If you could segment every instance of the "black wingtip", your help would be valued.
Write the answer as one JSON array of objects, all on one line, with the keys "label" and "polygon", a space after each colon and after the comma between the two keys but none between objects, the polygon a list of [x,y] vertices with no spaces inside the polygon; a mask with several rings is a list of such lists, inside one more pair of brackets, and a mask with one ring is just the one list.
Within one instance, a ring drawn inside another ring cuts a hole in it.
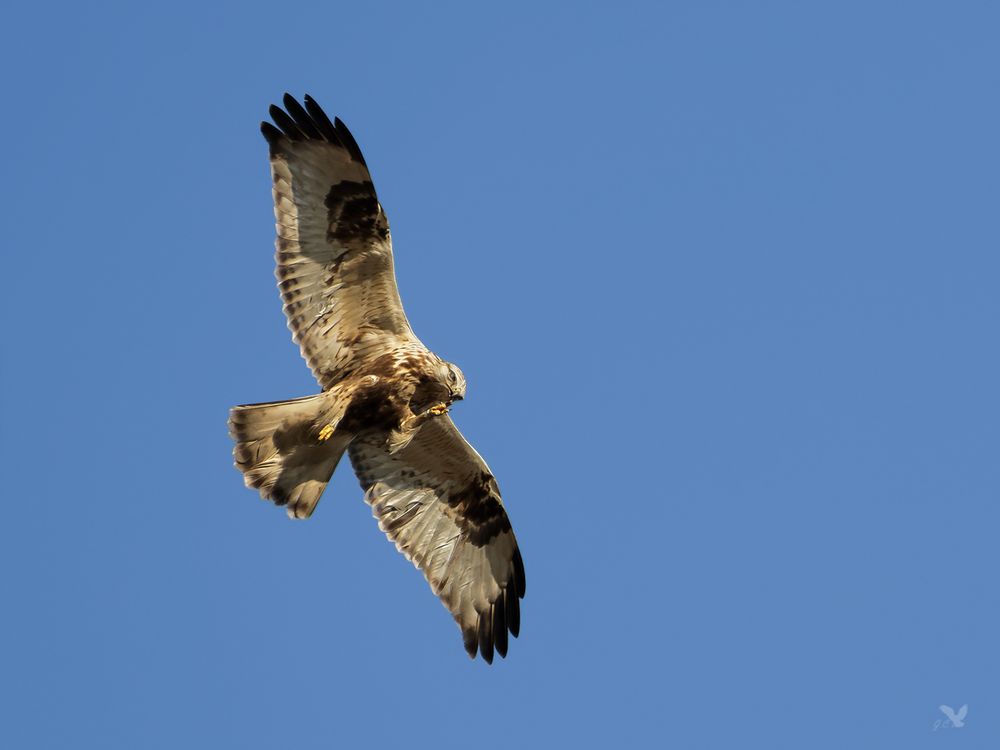
[{"label": "black wingtip", "polygon": [[519,549],[515,546],[513,558],[514,572],[514,579],[519,599],[525,597],[526,585],[526,581],[523,561]]},{"label": "black wingtip", "polygon": [[492,627],[496,651],[502,658],[506,658],[508,647],[508,629],[505,614],[504,592],[503,591],[497,601],[493,605],[493,618]]},{"label": "black wingtip", "polygon": [[271,123],[263,120],[260,124],[260,131],[264,137],[271,146],[275,146],[283,134]]},{"label": "black wingtip", "polygon": [[275,124],[288,139],[295,141],[305,140],[306,136],[290,115],[276,105],[272,104],[269,108],[269,114]]},{"label": "black wingtip", "polygon": [[281,137],[294,141],[311,140],[324,140],[345,149],[353,159],[367,168],[367,164],[360,148],[347,126],[338,118],[331,120],[312,96],[308,94],[304,96],[302,105],[287,91],[282,97],[283,109],[277,105],[271,105],[268,110],[274,124],[265,128],[262,123],[262,131],[270,143]]},{"label": "black wingtip", "polygon": [[479,650],[482,657],[489,665],[493,663],[494,650],[491,613],[488,611],[480,613],[478,626]]},{"label": "black wingtip", "polygon": [[347,126],[339,118],[335,118],[334,123],[335,129],[340,140],[351,155],[353,159],[358,160],[363,166],[367,167],[366,163],[360,148]]},{"label": "black wingtip", "polygon": [[511,635],[516,638],[519,636],[520,621],[519,598],[516,594],[513,578],[508,584],[505,594],[505,616],[508,628]]},{"label": "black wingtip", "polygon": [[285,93],[283,100],[284,108],[307,139],[323,140],[323,136],[313,119],[296,99],[289,94]]},{"label": "black wingtip", "polygon": [[335,127],[328,117],[325,112],[311,96],[307,94],[304,98],[305,109],[327,141],[343,146],[338,135]]},{"label": "black wingtip", "polygon": [[474,660],[477,654],[478,648],[478,635],[476,630],[472,629],[463,629],[463,644],[466,651],[470,658]]}]

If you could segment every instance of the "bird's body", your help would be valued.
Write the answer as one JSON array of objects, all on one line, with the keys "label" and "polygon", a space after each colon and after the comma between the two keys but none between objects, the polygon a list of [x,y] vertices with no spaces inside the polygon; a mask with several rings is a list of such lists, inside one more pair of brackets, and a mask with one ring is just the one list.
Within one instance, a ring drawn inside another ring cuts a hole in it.
[{"label": "bird's body", "polygon": [[277,232],[276,273],[292,335],[322,388],[321,394],[295,400],[234,407],[230,414],[230,431],[237,444],[233,455],[247,485],[278,505],[285,505],[293,518],[309,518],[343,454],[347,452],[381,528],[420,569],[460,626],[467,651],[491,662],[494,650],[506,656],[508,633],[519,634],[519,600],[524,594],[524,566],[493,475],[447,416],[450,404],[465,397],[466,381],[459,369],[430,352],[413,333],[403,311],[395,281],[388,221],[379,203],[361,151],[341,121],[331,122],[311,98],[305,97],[305,107],[286,94],[284,108],[271,107],[274,124],[261,124],[270,149]]}]

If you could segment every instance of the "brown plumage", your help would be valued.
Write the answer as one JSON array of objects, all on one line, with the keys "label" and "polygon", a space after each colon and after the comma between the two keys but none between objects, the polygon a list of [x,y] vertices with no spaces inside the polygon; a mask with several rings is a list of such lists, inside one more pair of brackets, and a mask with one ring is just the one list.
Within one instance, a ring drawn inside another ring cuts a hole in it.
[{"label": "brown plumage", "polygon": [[309,518],[342,456],[346,451],[380,526],[401,552],[417,566],[460,626],[466,651],[492,662],[494,652],[506,656],[509,635],[518,636],[525,583],[523,562],[495,480],[486,463],[466,441],[447,414],[449,406],[466,395],[462,371],[431,353],[414,335],[405,316],[396,285],[389,225],[357,142],[339,119],[331,121],[309,95],[302,105],[286,93],[283,108],[270,107],[271,122],[260,126],[269,146],[277,231],[276,274],[290,331],[323,391],[314,396],[289,401],[239,406],[231,409],[229,427],[236,444],[233,457],[247,484],[275,503],[286,506],[290,518]]}]

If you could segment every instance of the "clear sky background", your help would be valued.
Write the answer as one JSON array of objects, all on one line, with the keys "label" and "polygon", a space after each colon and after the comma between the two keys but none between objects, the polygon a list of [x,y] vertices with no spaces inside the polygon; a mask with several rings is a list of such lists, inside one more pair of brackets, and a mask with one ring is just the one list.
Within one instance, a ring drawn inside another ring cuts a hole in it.
[{"label": "clear sky background", "polygon": [[[1,43],[5,287],[3,291],[0,745],[11,748],[335,748],[362,747],[995,748],[1000,740],[998,545],[1000,474],[1000,224],[1000,12],[993,3],[738,3],[437,5],[330,3],[132,6],[69,3],[7,9]],[[342,465],[312,520],[296,523],[246,489],[232,463],[225,421],[231,404],[304,396],[318,390],[286,329],[272,275],[274,230],[266,149],[257,124],[285,91],[311,94],[356,133],[392,223],[400,288],[412,325],[427,345],[465,370],[470,394],[453,416],[496,473],[524,553],[528,583],[520,637],[493,667],[467,660],[457,627],[418,573],[380,534],[347,463]],[[969,707],[965,727],[934,730],[941,704]]]}]

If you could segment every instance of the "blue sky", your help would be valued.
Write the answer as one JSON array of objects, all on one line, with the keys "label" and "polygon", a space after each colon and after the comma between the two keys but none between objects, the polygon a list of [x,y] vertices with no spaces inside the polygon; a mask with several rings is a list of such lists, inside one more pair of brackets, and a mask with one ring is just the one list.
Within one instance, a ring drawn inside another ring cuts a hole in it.
[{"label": "blue sky", "polygon": [[[3,605],[0,744],[6,747],[202,748],[459,747],[995,747],[1000,731],[998,556],[1000,191],[1000,14],[991,3],[712,3],[614,6],[325,4],[201,6],[22,5],[8,12],[0,58],[6,72],[0,116],[6,151],[1,442],[6,471],[0,557]],[[272,275],[273,223],[265,145],[257,124],[283,92],[310,93],[356,133],[392,223],[400,287],[410,321],[427,346],[464,368],[470,392],[453,417],[496,473],[524,553],[528,582],[520,637],[492,668],[466,658],[454,623],[418,574],[380,534],[345,463],[310,522],[295,523],[245,489],[231,462],[225,415],[232,404],[304,396],[317,390],[286,329]],[[965,727],[942,729],[938,705],[969,706]]]}]

